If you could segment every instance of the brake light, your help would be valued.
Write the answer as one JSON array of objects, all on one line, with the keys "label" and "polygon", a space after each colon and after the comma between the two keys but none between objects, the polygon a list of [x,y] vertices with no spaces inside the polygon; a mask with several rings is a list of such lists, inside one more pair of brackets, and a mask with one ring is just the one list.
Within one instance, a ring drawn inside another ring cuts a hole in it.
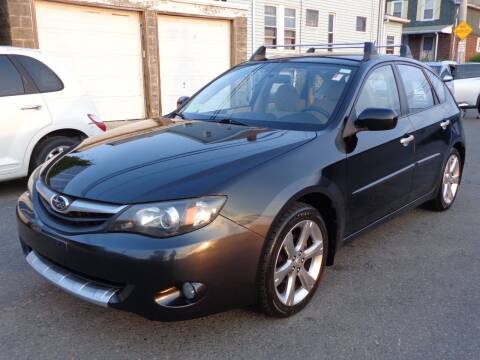
[{"label": "brake light", "polygon": [[88,118],[92,121],[92,124],[95,124],[100,130],[105,131],[107,130],[107,128],[106,124],[102,121],[95,115],[91,114],[87,114]]}]

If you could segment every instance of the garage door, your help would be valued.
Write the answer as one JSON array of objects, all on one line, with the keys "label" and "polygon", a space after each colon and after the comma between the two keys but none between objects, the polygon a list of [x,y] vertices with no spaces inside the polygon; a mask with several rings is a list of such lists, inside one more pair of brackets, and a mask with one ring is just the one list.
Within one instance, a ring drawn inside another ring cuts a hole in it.
[{"label": "garage door", "polygon": [[71,68],[95,102],[103,120],[119,120],[144,118],[145,112],[142,60],[141,33],[139,14],[135,12],[112,10],[47,2],[36,1],[36,12],[39,42],[40,49],[62,61]]},{"label": "garage door", "polygon": [[217,20],[161,15],[158,20],[160,63],[162,111],[165,115],[176,108],[176,102],[179,96],[189,96],[193,94],[207,83],[230,67],[230,20]]}]

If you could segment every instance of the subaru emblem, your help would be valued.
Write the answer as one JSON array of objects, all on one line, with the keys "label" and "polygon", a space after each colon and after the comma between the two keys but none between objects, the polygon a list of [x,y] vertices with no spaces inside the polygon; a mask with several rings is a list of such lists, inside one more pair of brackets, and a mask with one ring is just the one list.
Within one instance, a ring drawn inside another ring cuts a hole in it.
[{"label": "subaru emblem", "polygon": [[64,196],[58,194],[54,196],[51,199],[50,203],[53,209],[58,212],[65,212],[67,211],[69,206],[70,206],[70,202],[68,198]]}]

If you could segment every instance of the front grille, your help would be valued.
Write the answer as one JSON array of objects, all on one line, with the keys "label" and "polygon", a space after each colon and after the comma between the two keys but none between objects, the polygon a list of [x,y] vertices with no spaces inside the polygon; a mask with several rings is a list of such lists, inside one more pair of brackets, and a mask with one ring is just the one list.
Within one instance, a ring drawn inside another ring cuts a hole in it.
[{"label": "front grille", "polygon": [[[79,233],[96,232],[105,229],[108,221],[126,207],[122,205],[116,205],[82,199],[77,199],[54,192],[49,188],[40,180],[38,180],[35,187],[37,191],[32,195],[32,199],[36,205],[35,206],[43,222],[48,226],[59,231],[72,234]],[[59,198],[68,198],[69,204],[65,210],[61,211],[57,211],[52,205],[52,199]]]},{"label": "front grille", "polygon": [[67,213],[59,213],[52,209],[50,205],[44,198],[40,197],[40,201],[43,208],[50,217],[56,221],[68,226],[83,227],[98,227],[104,225],[112,216],[112,214],[108,214],[89,212],[81,212],[75,211]]}]

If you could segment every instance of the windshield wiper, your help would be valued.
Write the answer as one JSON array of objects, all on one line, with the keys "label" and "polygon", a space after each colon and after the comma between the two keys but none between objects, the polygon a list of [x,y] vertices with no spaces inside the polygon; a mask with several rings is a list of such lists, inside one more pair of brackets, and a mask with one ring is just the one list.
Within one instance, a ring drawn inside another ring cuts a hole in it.
[{"label": "windshield wiper", "polygon": [[183,121],[184,120],[186,119],[184,115],[176,111],[172,111],[174,112],[170,113],[176,117],[180,117]]},{"label": "windshield wiper", "polygon": [[229,124],[234,125],[245,126],[249,127],[250,125],[243,122],[241,122],[237,120],[229,118],[224,118],[220,119],[214,119],[209,121],[211,121],[224,124]]}]

